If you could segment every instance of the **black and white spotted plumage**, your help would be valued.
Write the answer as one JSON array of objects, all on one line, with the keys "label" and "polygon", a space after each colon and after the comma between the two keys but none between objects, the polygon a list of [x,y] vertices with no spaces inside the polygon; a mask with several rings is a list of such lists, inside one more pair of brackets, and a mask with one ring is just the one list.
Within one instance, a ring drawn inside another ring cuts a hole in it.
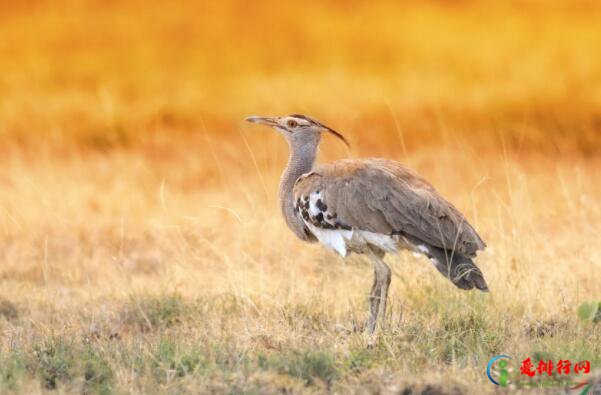
[{"label": "black and white spotted plumage", "polygon": [[328,206],[323,201],[319,191],[315,191],[312,195],[302,196],[298,197],[295,203],[295,210],[305,223],[324,230],[352,230],[352,228],[338,220],[337,214],[328,211]]}]

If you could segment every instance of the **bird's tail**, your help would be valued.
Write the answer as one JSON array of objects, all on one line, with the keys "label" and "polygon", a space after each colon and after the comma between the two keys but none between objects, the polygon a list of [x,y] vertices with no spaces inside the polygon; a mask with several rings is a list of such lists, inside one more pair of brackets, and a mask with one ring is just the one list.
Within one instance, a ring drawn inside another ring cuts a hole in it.
[{"label": "bird's tail", "polygon": [[474,263],[471,259],[456,252],[431,246],[428,246],[424,254],[428,256],[435,266],[438,271],[450,280],[459,288],[467,290],[475,288],[488,293],[488,287],[481,271]]}]

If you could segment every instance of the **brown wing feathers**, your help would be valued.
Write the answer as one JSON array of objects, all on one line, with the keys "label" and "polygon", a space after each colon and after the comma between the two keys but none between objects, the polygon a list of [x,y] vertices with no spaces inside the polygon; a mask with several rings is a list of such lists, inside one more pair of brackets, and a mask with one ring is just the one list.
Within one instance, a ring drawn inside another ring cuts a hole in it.
[{"label": "brown wing feathers", "polygon": [[321,193],[321,202],[328,207],[328,212],[337,216],[337,222],[341,225],[383,234],[406,234],[439,248],[452,249],[466,256],[474,256],[476,251],[486,246],[461,213],[437,193],[432,186],[411,170],[396,162],[382,159],[368,159],[366,160],[343,160],[317,167],[314,171],[298,179],[294,189],[295,200],[302,199],[317,191]]}]

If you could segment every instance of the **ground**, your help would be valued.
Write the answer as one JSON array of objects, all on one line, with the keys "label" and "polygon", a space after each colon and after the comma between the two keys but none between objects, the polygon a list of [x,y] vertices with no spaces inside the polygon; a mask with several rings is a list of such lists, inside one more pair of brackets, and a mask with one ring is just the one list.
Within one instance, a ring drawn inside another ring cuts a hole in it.
[{"label": "ground", "polygon": [[[515,378],[522,359],[591,361],[594,375],[601,367],[601,324],[579,320],[575,311],[581,303],[600,299],[601,157],[601,39],[598,23],[601,9],[592,2],[410,2],[405,5],[327,2],[303,7],[290,3],[241,4],[229,1],[200,5],[94,1],[77,4],[33,2],[0,6],[0,260],[0,392],[123,393],[497,393],[485,374],[487,362],[498,353],[514,357],[509,372]],[[325,137],[320,161],[349,157],[384,157],[398,160],[417,170],[466,215],[489,246],[477,259],[492,292],[462,292],[441,276],[427,260],[405,253],[385,258],[394,270],[386,325],[372,349],[362,332],[373,268],[362,257],[341,258],[319,246],[300,242],[285,226],[277,205],[277,181],[287,158],[287,146],[277,133],[243,123],[247,115],[276,115],[305,112],[346,135],[352,146],[348,150],[335,139]]]}]

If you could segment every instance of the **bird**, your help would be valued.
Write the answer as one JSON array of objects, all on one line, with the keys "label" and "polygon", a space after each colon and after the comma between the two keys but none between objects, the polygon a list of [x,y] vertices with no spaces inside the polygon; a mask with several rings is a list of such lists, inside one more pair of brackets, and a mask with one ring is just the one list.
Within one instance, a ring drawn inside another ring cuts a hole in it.
[{"label": "bird", "polygon": [[307,115],[294,114],[286,116],[252,116],[245,118],[248,122],[270,126],[284,136],[289,146],[289,160],[282,174],[279,187],[279,203],[286,224],[299,239],[306,242],[317,242],[344,257],[354,253],[366,256],[373,262],[374,270],[373,282],[369,296],[369,311],[365,328],[370,335],[382,326],[385,315],[392,270],[384,260],[385,255],[407,250],[424,255],[432,262],[437,270],[457,287],[464,290],[476,289],[487,292],[488,286],[481,271],[473,262],[478,251],[485,249],[486,244],[460,211],[415,171],[396,161],[382,158],[346,159],[316,165],[316,157],[322,134],[329,133],[349,146],[348,140],[340,133]]}]

